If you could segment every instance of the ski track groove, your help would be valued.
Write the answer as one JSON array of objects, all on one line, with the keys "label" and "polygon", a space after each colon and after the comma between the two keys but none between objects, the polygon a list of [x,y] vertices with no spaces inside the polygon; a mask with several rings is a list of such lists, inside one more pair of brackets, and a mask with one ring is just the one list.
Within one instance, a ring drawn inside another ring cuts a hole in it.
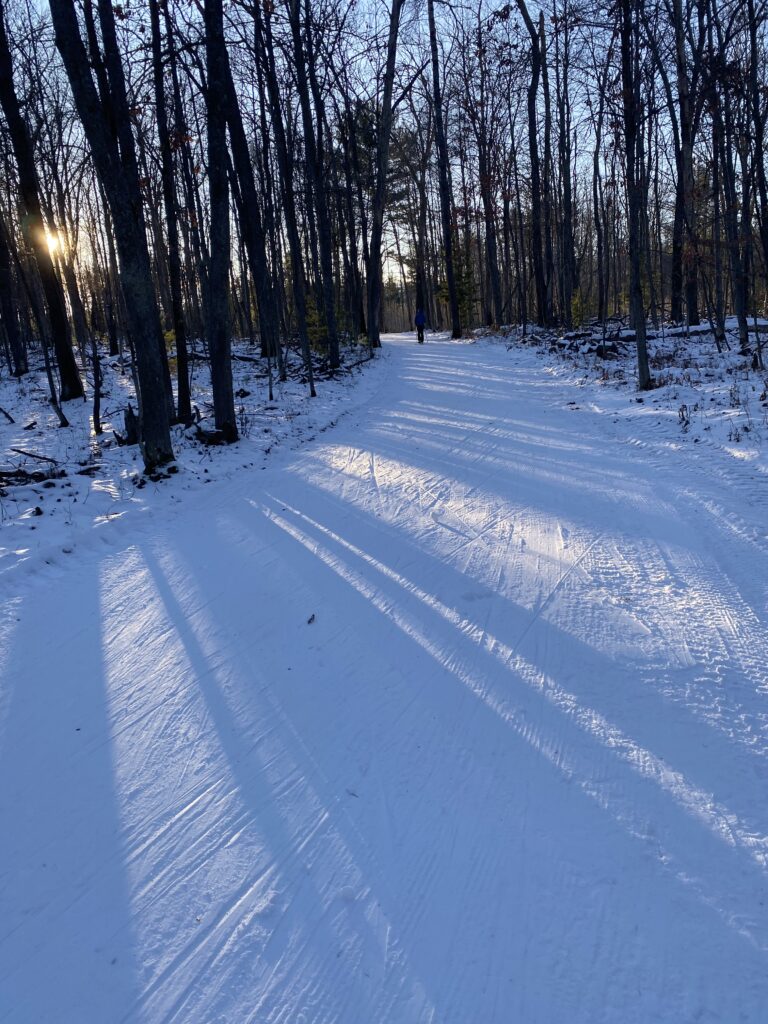
[{"label": "ski track groove", "polygon": [[[78,746],[56,748],[55,768],[75,791],[62,821],[36,825],[36,847],[19,831],[0,875],[5,885],[20,864],[76,850],[98,808],[88,802],[89,773],[114,773],[99,795],[115,804],[101,841],[59,869],[60,889],[40,883],[36,904],[9,904],[0,941],[0,1018],[13,1024],[214,1024],[465,1024],[469,1021],[592,1024],[762,1020],[768,996],[768,806],[768,638],[763,579],[768,573],[767,499],[749,471],[689,445],[673,452],[655,440],[624,436],[593,413],[562,413],[570,391],[535,363],[478,345],[394,343],[382,385],[367,403],[272,472],[232,480],[229,491],[163,528],[146,521],[115,533],[119,546],[89,545],[102,624],[104,708]],[[55,674],[53,655],[41,649],[20,662],[9,610],[0,633],[0,663],[30,682]],[[62,646],[75,661],[89,640],[89,625],[66,615]],[[46,714],[12,693],[3,714],[31,731]],[[57,989],[30,982],[63,956]],[[32,777],[18,782],[19,800],[34,801],[39,783]],[[66,595],[78,572],[47,571]],[[26,572],[22,604],[45,575]],[[86,713],[62,695],[69,722]],[[54,630],[45,599],[36,614]]]}]

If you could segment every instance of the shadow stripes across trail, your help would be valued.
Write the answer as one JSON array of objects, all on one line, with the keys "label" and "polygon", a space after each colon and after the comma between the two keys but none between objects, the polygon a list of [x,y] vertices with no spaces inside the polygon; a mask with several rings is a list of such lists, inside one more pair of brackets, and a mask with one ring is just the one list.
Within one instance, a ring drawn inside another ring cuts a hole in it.
[{"label": "shadow stripes across trail", "polygon": [[[205,493],[199,506],[155,522],[55,577],[56,610],[29,592],[0,636],[9,688],[2,710],[2,908],[0,936],[0,1022],[76,1024],[236,1021],[253,1024],[617,1023],[762,1020],[768,998],[768,673],[768,631],[755,580],[768,577],[760,507],[740,488],[724,489],[700,452],[655,453],[597,412],[569,409],[570,393],[531,352],[405,335],[385,337],[379,389],[369,403],[296,453]],[[7,889],[21,871],[36,879],[27,893]],[[56,986],[40,985],[67,949]],[[61,650],[67,653],[66,686],[59,682]]]}]

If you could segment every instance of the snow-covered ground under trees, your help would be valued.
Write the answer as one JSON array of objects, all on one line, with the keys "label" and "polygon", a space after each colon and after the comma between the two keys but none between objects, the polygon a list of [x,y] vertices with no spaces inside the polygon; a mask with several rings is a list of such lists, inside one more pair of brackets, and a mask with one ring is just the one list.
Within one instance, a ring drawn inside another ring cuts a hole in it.
[{"label": "snow-covered ground under trees", "polygon": [[[66,480],[6,494],[0,537],[0,1021],[16,1024],[510,1024],[627,1024],[766,1021],[768,1002],[768,438],[762,380],[733,355],[672,373],[658,391],[637,395],[628,360],[602,364],[493,341],[415,344],[412,335],[391,338],[357,383],[322,383],[297,447],[291,430],[266,458],[258,429],[235,448],[208,454],[180,441],[180,471],[141,488],[128,449],[92,455],[90,475],[68,474],[74,494],[59,503]],[[30,450],[36,437],[16,405],[17,425],[0,423],[1,444]]]}]

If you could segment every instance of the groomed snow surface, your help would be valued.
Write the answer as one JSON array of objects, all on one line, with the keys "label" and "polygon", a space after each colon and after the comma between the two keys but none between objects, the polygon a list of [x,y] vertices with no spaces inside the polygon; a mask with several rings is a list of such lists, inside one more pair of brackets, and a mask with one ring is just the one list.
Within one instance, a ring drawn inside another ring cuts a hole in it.
[{"label": "groomed snow surface", "polygon": [[[355,387],[327,384],[311,417],[339,423],[297,447],[288,441],[259,462],[255,438],[206,460],[190,447],[176,477],[136,490],[127,466],[120,485],[77,476],[89,497],[53,516],[54,488],[34,520],[7,499],[0,584],[0,1021],[16,1024],[599,1024],[768,1021],[768,503],[756,377],[731,378],[753,401],[750,436],[733,443],[707,405],[685,419],[655,392],[639,403],[631,381],[586,379],[573,363],[497,342],[416,344],[410,335],[392,338]],[[706,398],[703,381],[688,377],[679,396]]]}]

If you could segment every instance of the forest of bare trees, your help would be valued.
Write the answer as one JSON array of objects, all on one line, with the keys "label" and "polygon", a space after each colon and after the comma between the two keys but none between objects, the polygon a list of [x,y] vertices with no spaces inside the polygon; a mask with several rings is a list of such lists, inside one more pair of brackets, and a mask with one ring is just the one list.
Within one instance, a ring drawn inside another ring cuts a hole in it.
[{"label": "forest of bare trees", "polygon": [[101,361],[116,356],[135,378],[139,438],[147,469],[173,459],[170,425],[192,418],[191,358],[210,361],[216,435],[225,443],[238,439],[230,361],[232,338],[249,339],[277,376],[285,375],[287,353],[300,358],[311,395],[317,371],[336,372],[353,343],[377,348],[382,331],[408,329],[419,307],[432,325],[459,335],[479,325],[534,325],[555,330],[623,317],[636,334],[639,387],[650,386],[645,331],[667,322],[708,325],[719,347],[727,345],[725,316],[737,318],[739,346],[747,352],[754,318],[764,315],[768,288],[768,182],[765,163],[768,75],[765,0],[615,0],[610,4],[429,0],[151,0],[119,4],[104,0],[0,0],[0,343],[8,374],[19,377],[42,365],[59,422],[66,424],[66,403],[89,396],[98,433]]}]

